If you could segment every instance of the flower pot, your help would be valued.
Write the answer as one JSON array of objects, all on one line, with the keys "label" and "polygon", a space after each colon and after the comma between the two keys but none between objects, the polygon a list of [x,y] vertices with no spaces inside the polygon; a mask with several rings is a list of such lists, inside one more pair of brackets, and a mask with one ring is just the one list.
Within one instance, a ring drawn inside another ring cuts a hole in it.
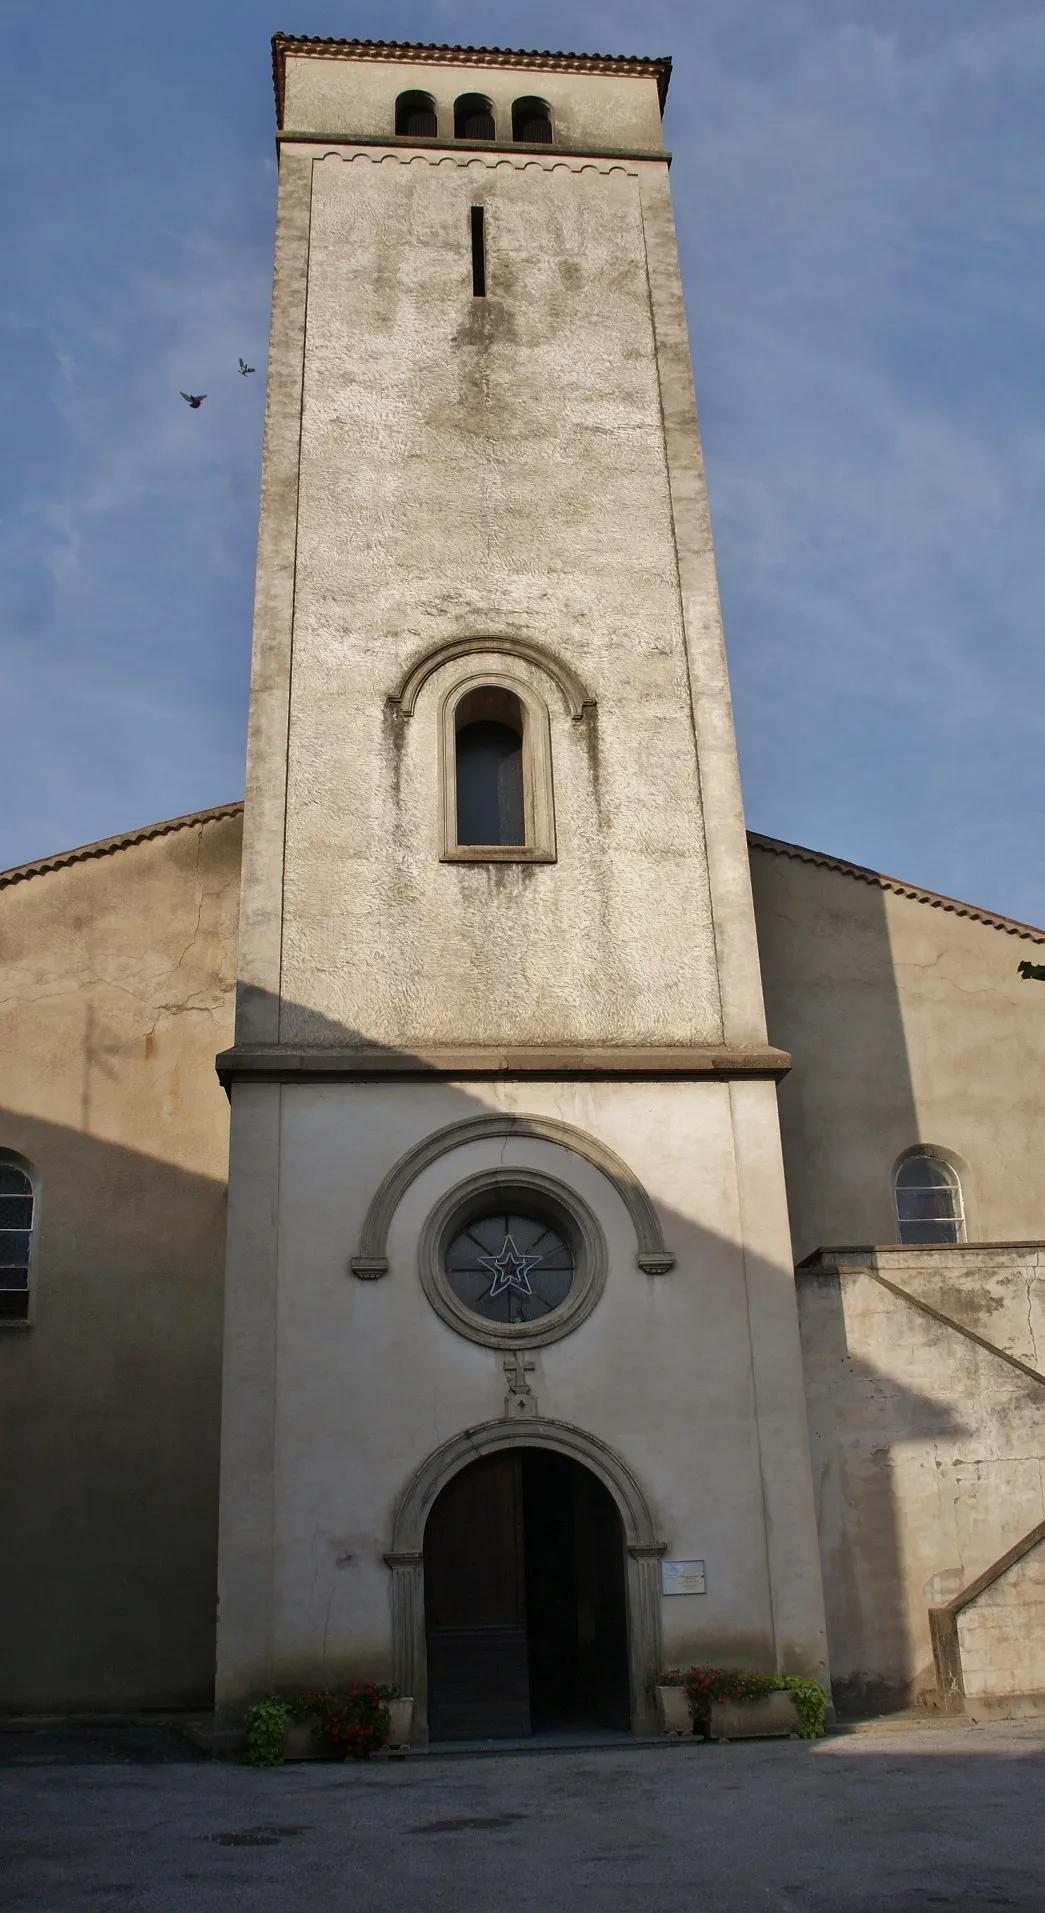
[{"label": "flower pot", "polygon": [[783,1737],[799,1733],[801,1725],[792,1693],[779,1690],[754,1700],[714,1700],[710,1708],[710,1736],[712,1740],[730,1740],[751,1737]]},{"label": "flower pot", "polygon": [[296,1761],[329,1758],[330,1753],[313,1721],[288,1719],[284,1728],[284,1761]]},{"label": "flower pot", "polygon": [[692,1715],[686,1690],[683,1685],[657,1685],[656,1692],[658,1711],[664,1733],[671,1736],[687,1736],[692,1734],[693,1728]]},{"label": "flower pot", "polygon": [[390,1719],[390,1727],[385,1745],[394,1749],[410,1745],[414,1703],[413,1696],[392,1699],[387,1702]]}]

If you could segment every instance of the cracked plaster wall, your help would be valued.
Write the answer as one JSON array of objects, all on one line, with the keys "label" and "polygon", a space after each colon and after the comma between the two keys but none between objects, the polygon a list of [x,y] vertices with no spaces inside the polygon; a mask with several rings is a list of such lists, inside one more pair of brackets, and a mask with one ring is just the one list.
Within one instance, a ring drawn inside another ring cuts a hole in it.
[{"label": "cracked plaster wall", "polygon": [[5,1463],[0,1480],[4,1573],[0,1580],[0,1693],[7,1708],[166,1706],[206,1699],[212,1682],[222,1283],[228,1106],[214,1076],[213,1055],[231,1040],[241,819],[206,821],[12,884],[0,891],[0,1047],[4,1056],[0,1145],[29,1162],[38,1192],[33,1326],[0,1330],[0,1433]]},{"label": "cracked plaster wall", "polygon": [[[1045,1517],[1045,1285],[1040,1244],[1024,1248],[895,1249],[826,1255],[798,1273],[798,1297],[832,1676],[839,1699],[877,1697],[906,1701],[936,1690],[927,1609],[953,1599]],[[1040,1567],[1028,1566],[980,1599],[960,1623],[973,1653],[970,1695],[1045,1689]]]}]

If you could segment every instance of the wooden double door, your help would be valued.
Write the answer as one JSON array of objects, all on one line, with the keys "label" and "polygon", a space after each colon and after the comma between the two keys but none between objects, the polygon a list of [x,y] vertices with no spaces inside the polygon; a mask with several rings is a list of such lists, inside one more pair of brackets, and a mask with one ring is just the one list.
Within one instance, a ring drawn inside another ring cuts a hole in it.
[{"label": "wooden double door", "polygon": [[612,1497],[592,1473],[568,1458],[544,1449],[512,1448],[481,1459],[456,1475],[438,1497],[425,1529],[424,1562],[430,1734],[434,1740],[523,1736],[532,1732],[585,1725],[627,1728],[629,1705],[624,1539],[620,1518]]}]

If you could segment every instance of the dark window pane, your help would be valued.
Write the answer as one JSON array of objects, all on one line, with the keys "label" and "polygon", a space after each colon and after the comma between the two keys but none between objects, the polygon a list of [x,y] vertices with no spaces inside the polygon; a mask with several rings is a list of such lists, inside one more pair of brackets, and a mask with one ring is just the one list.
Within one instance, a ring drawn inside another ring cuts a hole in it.
[{"label": "dark window pane", "polygon": [[33,1200],[31,1196],[0,1196],[0,1230],[13,1228],[30,1230],[32,1223]]},{"label": "dark window pane", "polygon": [[32,1186],[29,1176],[13,1165],[0,1163],[0,1195],[32,1195]]},{"label": "dark window pane", "polygon": [[512,108],[513,139],[518,142],[532,142],[551,143],[553,137],[550,113],[547,103],[537,97],[528,97],[516,101]]},{"label": "dark window pane", "polygon": [[0,1274],[13,1268],[24,1268],[28,1266],[30,1237],[28,1232],[23,1230],[0,1230]]},{"label": "dark window pane", "polygon": [[909,1189],[897,1191],[897,1202],[898,1214],[901,1219],[953,1219],[955,1212],[954,1192],[950,1189],[928,1189],[924,1190]]},{"label": "dark window pane", "polygon": [[495,123],[490,102],[482,96],[463,96],[455,102],[455,137],[470,139],[493,139],[495,135]]},{"label": "dark window pane", "polygon": [[411,92],[399,96],[396,105],[396,134],[408,136],[435,136],[437,132],[437,119],[434,102],[429,95],[419,92]]},{"label": "dark window pane", "polygon": [[898,1170],[896,1180],[898,1190],[909,1187],[953,1189],[953,1178],[944,1165],[935,1159],[927,1156],[916,1156],[907,1159]]},{"label": "dark window pane", "polygon": [[956,1221],[915,1221],[900,1219],[900,1233],[901,1243],[906,1246],[914,1246],[928,1244],[953,1244],[959,1241],[958,1225]]},{"label": "dark window pane", "polygon": [[563,1304],[572,1288],[575,1271],[573,1252],[557,1227],[539,1216],[498,1212],[474,1220],[453,1239],[446,1253],[445,1266],[448,1284],[460,1303],[485,1320],[507,1323],[537,1320]]},{"label": "dark window pane", "polygon": [[0,1320],[9,1320],[26,1321],[28,1317],[28,1288],[18,1291],[10,1291],[0,1288]]},{"label": "dark window pane", "polygon": [[521,737],[507,725],[488,721],[465,725],[456,735],[457,803],[457,842],[461,845],[521,845],[525,843]]}]

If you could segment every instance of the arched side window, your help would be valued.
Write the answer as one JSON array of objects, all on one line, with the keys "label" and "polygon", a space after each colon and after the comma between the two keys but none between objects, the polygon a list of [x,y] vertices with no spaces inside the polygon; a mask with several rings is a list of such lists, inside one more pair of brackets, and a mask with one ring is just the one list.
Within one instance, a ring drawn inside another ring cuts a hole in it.
[{"label": "arched side window", "polygon": [[918,1152],[907,1156],[896,1169],[894,1180],[895,1201],[900,1243],[909,1246],[959,1243],[966,1239],[961,1185],[957,1174],[949,1163],[927,1152]]},{"label": "arched side window", "polygon": [[395,131],[397,136],[434,137],[438,132],[438,125],[436,105],[432,95],[418,91],[408,91],[399,95],[396,101],[395,118]]},{"label": "arched side window", "polygon": [[554,861],[555,855],[548,710],[533,688],[508,678],[490,676],[457,685],[445,698],[442,709],[443,859],[453,861]]},{"label": "arched side window", "polygon": [[548,103],[536,97],[523,97],[512,104],[512,140],[519,143],[553,143],[553,132],[551,110]]},{"label": "arched side window", "polygon": [[26,1322],[29,1317],[29,1288],[34,1212],[34,1191],[31,1177],[24,1168],[9,1159],[0,1159],[0,1325]]},{"label": "arched side window", "polygon": [[491,100],[479,95],[464,95],[455,100],[454,115],[454,134],[457,139],[493,140],[496,136],[494,113]]}]

